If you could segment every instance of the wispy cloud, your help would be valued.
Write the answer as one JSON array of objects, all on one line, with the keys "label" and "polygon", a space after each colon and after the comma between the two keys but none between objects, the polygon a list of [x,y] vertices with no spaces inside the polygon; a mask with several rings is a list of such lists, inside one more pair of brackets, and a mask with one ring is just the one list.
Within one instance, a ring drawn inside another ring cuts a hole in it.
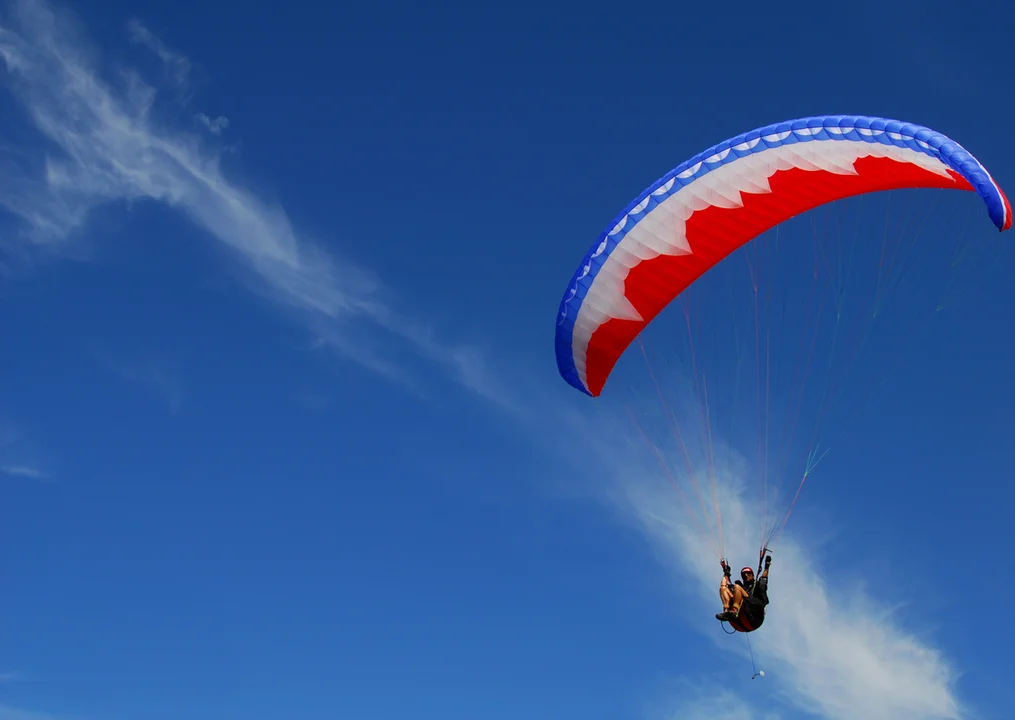
[{"label": "wispy cloud", "polygon": [[766,702],[762,708],[756,700],[749,701],[717,683],[703,683],[699,680],[682,678],[667,690],[667,697],[659,702],[658,707],[649,710],[648,716],[654,720],[780,720],[781,716],[778,711],[769,707],[770,703]]},{"label": "wispy cloud", "polygon": [[[922,720],[959,718],[963,712],[954,690],[956,674],[941,652],[903,628],[894,610],[866,594],[861,588],[837,586],[833,591],[814,556],[788,532],[781,537],[772,571],[769,607],[765,626],[751,637],[760,668],[767,670],[766,683],[776,685],[787,703],[828,720],[878,720],[901,717]],[[644,533],[670,571],[695,588],[694,623],[705,630],[719,632],[712,615],[719,610],[718,588],[720,573],[714,551],[680,504],[672,486],[649,471],[638,472],[639,462],[626,455],[624,465],[606,488],[611,504]],[[757,540],[762,533],[746,499],[742,468],[747,464],[735,460],[715,465],[727,553],[733,558],[757,559]],[[743,642],[726,642],[723,647],[737,653],[746,653]],[[740,718],[733,708],[726,714]]]},{"label": "wispy cloud", "polygon": [[220,116],[213,118],[204,113],[196,113],[195,120],[209,130],[213,135],[220,135],[229,125],[228,117]]},{"label": "wispy cloud", "polygon": [[172,81],[181,89],[188,88],[191,63],[187,57],[170,49],[154,34],[143,25],[140,20],[135,18],[129,21],[127,26],[130,38],[132,42],[145,46],[161,60]]},{"label": "wispy cloud", "polygon": [[42,455],[35,445],[16,424],[6,418],[0,417],[0,475],[17,478],[22,478],[34,480],[45,480],[49,478],[50,474],[42,470],[38,461]]},{"label": "wispy cloud", "polygon": [[[8,84],[51,149],[5,174],[0,183],[0,206],[23,220],[36,244],[57,244],[85,228],[91,209],[103,203],[149,199],[174,207],[229,250],[258,281],[257,289],[300,314],[329,347],[389,378],[411,383],[410,364],[394,360],[408,348],[435,364],[464,386],[504,406],[517,410],[517,400],[500,386],[476,349],[443,341],[419,319],[396,311],[391,293],[374,273],[338,258],[323,245],[297,232],[283,208],[260,198],[220,170],[219,151],[208,147],[200,135],[159,124],[154,110],[157,90],[132,69],[120,68],[117,83],[102,77],[96,54],[70,16],[40,0],[18,0],[0,30],[0,55],[6,67]],[[162,59],[174,83],[185,83],[191,64],[135,20],[127,26],[132,39]],[[394,352],[381,352],[374,337],[379,329],[404,347]],[[206,117],[208,130],[225,127],[226,120]]]},{"label": "wispy cloud", "polygon": [[57,720],[58,716],[40,712],[27,710],[7,705],[0,704],[0,720]]},{"label": "wispy cloud", "polygon": [[110,354],[96,350],[95,355],[101,364],[126,381],[154,389],[165,399],[171,412],[175,414],[181,410],[184,396],[184,384],[179,372],[167,360],[158,358],[139,361],[133,361],[115,357]]},{"label": "wispy cloud", "polygon": [[[0,473],[8,476],[35,479],[47,479],[47,475],[35,467],[27,466],[12,465],[0,467]],[[2,681],[2,675],[0,675],[0,681]]]}]

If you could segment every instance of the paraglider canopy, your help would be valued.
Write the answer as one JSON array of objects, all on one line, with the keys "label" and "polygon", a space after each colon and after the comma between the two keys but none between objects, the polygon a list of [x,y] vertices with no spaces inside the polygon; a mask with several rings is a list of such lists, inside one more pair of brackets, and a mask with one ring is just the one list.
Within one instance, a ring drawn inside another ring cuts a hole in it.
[{"label": "paraglider canopy", "polygon": [[941,188],[974,191],[982,198],[990,218],[1001,232],[1012,227],[1012,206],[986,169],[965,149],[942,134],[921,126],[882,118],[842,115],[802,118],[760,128],[725,141],[682,163],[650,186],[621,213],[587,253],[566,290],[558,312],[555,348],[559,372],[570,385],[589,395],[598,397],[620,356],[648,323],[684,290],[733,251],[781,222],[823,204],[864,193],[905,188]]}]

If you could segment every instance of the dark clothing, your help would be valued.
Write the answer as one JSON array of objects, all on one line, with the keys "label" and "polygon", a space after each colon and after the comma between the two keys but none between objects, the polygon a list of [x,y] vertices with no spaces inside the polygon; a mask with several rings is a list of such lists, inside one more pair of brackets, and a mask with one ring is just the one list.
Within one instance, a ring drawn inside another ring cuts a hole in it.
[{"label": "dark clothing", "polygon": [[756,598],[761,602],[762,606],[766,606],[769,602],[767,591],[768,579],[763,577],[756,581],[752,580],[748,583],[744,583],[743,586],[749,597]]},{"label": "dark clothing", "polygon": [[765,617],[765,608],[769,602],[767,594],[767,577],[756,581],[752,580],[747,583],[740,583],[746,592],[748,596],[742,603],[738,617],[731,621],[730,625],[735,629],[741,632],[749,632],[757,629],[763,624]]}]

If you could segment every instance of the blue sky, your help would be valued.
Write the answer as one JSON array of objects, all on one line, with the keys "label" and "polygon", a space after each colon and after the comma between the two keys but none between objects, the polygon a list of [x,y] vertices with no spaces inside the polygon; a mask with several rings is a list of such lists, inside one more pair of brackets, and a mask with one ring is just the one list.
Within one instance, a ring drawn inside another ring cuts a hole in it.
[{"label": "blue sky", "polygon": [[[1003,31],[1015,19],[1005,3],[966,12],[948,3],[923,3],[919,13],[890,15],[881,5],[760,14],[756,6],[628,11],[586,4],[536,6],[109,3],[86,5],[9,3],[0,15],[4,113],[0,113],[0,331],[6,352],[0,353],[0,720],[63,718],[686,718],[1004,718],[1010,627],[994,618],[1008,560],[1015,393],[1005,321],[1015,307],[1004,249],[961,282],[961,301],[935,315],[936,290],[904,295],[851,387],[903,361],[860,414],[829,424],[843,437],[808,486],[777,551],[769,619],[751,646],[767,678],[754,681],[744,638],[723,636],[714,620],[718,569],[617,408],[644,401],[632,366],[612,398],[594,404],[556,376],[552,331],[558,300],[583,253],[616,214],[653,179],[710,144],[765,123],[823,112],[877,114],[926,124],[963,142],[1011,193],[1015,151],[1003,140],[1015,71]],[[721,490],[733,564],[751,561],[750,450],[732,420]],[[970,244],[999,242],[976,197],[942,200],[962,212]],[[800,297],[809,287],[787,274],[768,276],[771,286]],[[933,315],[931,331],[909,331]]]}]

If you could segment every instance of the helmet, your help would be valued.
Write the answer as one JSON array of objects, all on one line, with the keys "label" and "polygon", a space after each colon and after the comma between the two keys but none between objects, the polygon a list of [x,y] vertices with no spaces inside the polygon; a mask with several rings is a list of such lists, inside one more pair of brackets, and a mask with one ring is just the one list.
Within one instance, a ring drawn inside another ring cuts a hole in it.
[{"label": "helmet", "polygon": [[752,567],[748,566],[741,569],[740,573],[743,575],[747,573],[754,574],[754,570]]}]

